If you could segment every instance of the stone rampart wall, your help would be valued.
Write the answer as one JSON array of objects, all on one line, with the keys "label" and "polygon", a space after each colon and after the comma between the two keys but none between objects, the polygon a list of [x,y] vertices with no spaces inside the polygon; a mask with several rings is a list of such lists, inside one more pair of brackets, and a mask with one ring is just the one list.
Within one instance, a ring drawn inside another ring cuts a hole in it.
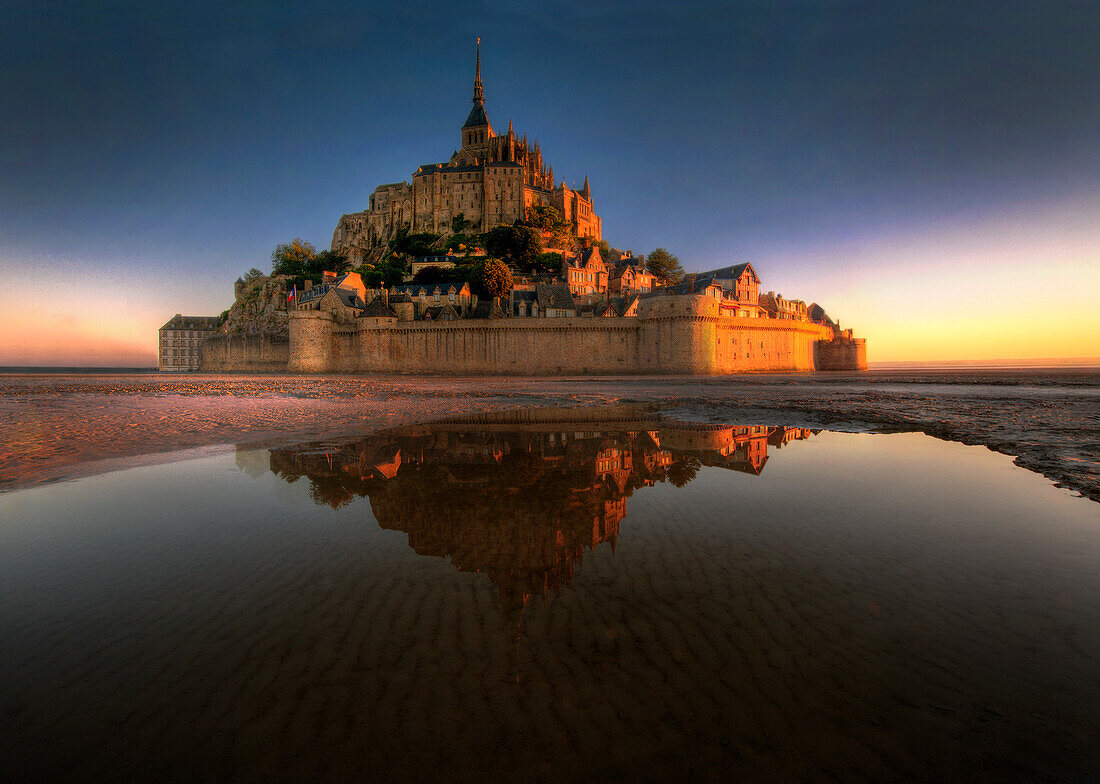
[{"label": "stone rampart wall", "polygon": [[367,318],[352,326],[337,325],[325,312],[301,311],[291,315],[289,371],[298,372],[489,374],[545,375],[578,374],[685,374],[713,375],[759,371],[809,371],[815,369],[814,343],[832,336],[827,327],[786,320],[736,318],[721,315],[718,302],[705,296],[657,297],[642,301],[638,318],[586,318],[467,320],[411,323]]},{"label": "stone rampart wall", "polygon": [[209,338],[203,342],[201,350],[200,372],[286,372],[290,353],[287,339],[273,338],[267,335],[257,334],[255,335],[220,335]]},{"label": "stone rampart wall", "polygon": [[856,338],[847,340],[821,341],[816,345],[815,354],[815,368],[823,371],[846,370],[868,370],[865,339]]}]

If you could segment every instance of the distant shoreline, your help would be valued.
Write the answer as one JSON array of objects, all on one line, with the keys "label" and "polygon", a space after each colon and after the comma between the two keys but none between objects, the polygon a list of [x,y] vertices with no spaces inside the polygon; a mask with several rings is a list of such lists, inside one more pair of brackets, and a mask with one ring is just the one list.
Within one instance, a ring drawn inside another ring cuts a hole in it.
[{"label": "distant shoreline", "polygon": [[[1100,369],[1100,356],[1068,359],[986,360],[915,361],[881,361],[869,363],[869,371],[950,371],[957,372],[970,370],[974,371],[1051,370],[1066,369],[1085,370]],[[157,374],[166,378],[196,375],[254,375],[249,373],[204,373],[184,371],[159,371],[157,367],[53,366],[0,366],[0,375],[33,374],[108,374],[115,375],[138,374]],[[287,373],[262,373],[258,375],[299,375]],[[757,375],[753,373],[734,373],[729,376]],[[803,375],[807,373],[791,372],[791,375]],[[768,374],[782,374],[782,371]],[[567,377],[576,374],[562,374]],[[433,376],[438,374],[423,374]]]},{"label": "distant shoreline", "polygon": [[[1087,357],[1080,360],[1019,360],[1008,362],[992,360],[962,360],[946,362],[871,362],[866,372],[929,371],[961,372],[970,371],[1065,371],[1070,368],[1079,371],[1089,371],[1100,368],[1100,357]],[[153,374],[167,378],[201,375],[226,376],[241,375],[245,376],[256,375],[297,376],[297,373],[204,373],[184,371],[161,371],[155,367],[84,367],[0,365],[0,375],[48,374],[53,375],[136,375]],[[730,373],[729,377],[761,375],[756,373]],[[815,375],[815,371],[792,372],[788,375]],[[780,371],[773,371],[762,375],[785,375]],[[424,374],[425,376],[452,375],[448,373],[436,374]],[[570,377],[576,375],[565,373]],[[601,376],[610,374],[594,374]]]},{"label": "distant shoreline", "polygon": [[54,373],[122,374],[149,373],[159,372],[155,366],[140,367],[110,367],[98,366],[94,367],[70,366],[0,366],[0,374]]},{"label": "distant shoreline", "polygon": [[1059,359],[983,360],[919,361],[887,361],[869,362],[869,370],[903,370],[907,369],[922,370],[1021,370],[1044,369],[1081,369],[1100,368],[1100,357],[1086,357],[1085,358]]}]

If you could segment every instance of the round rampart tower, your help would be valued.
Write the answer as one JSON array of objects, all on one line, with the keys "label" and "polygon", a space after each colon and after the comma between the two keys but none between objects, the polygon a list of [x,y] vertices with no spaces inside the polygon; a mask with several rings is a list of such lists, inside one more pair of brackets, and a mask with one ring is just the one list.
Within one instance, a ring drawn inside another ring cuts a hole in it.
[{"label": "round rampart tower", "polygon": [[641,351],[642,369],[657,373],[708,374],[719,372],[715,362],[716,327],[719,317],[719,302],[713,298],[699,295],[650,296],[639,301],[638,318],[641,323]]},{"label": "round rampart tower", "polygon": [[290,349],[287,369],[291,372],[330,372],[333,368],[334,362],[333,351],[334,347],[333,334],[334,316],[328,311],[291,311],[289,322],[289,335]]}]

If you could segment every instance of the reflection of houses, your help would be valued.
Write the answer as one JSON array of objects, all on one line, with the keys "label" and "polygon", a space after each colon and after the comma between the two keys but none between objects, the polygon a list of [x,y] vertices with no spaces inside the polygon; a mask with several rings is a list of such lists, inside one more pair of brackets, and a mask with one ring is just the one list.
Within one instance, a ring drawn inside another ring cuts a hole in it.
[{"label": "reflection of houses", "polygon": [[767,459],[767,446],[809,436],[809,431],[759,426],[728,426],[671,422],[634,414],[612,420],[496,421],[488,414],[471,423],[454,422],[394,429],[354,443],[271,451],[271,469],[289,481],[308,476],[314,501],[339,507],[365,495],[381,528],[406,532],[416,553],[449,558],[457,569],[488,573],[506,607],[522,606],[531,595],[546,595],[569,583],[586,550],[608,541],[614,546],[629,498],[636,489],[667,481],[679,487],[691,481],[701,465],[759,474]]}]

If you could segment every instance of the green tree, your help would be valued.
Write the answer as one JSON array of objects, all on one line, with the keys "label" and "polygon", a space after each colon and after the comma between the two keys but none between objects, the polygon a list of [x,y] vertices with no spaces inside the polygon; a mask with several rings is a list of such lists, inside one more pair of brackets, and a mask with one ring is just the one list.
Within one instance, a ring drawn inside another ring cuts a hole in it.
[{"label": "green tree", "polygon": [[325,250],[317,253],[307,264],[308,271],[313,275],[318,276],[323,272],[328,271],[341,275],[349,271],[351,266],[346,254],[332,250]]},{"label": "green tree", "polygon": [[569,225],[564,221],[560,212],[555,208],[551,206],[539,204],[533,204],[526,212],[526,224],[532,227],[546,231],[553,231],[558,228]]},{"label": "green tree", "polygon": [[316,250],[312,244],[297,236],[292,242],[277,245],[272,254],[273,274],[280,275],[301,276],[309,270],[307,266],[316,254]]},{"label": "green tree", "polygon": [[679,488],[683,487],[694,479],[702,465],[700,459],[689,456],[680,459],[673,463],[668,467],[667,474],[668,480],[675,486]]},{"label": "green tree", "polygon": [[394,239],[390,241],[389,248],[394,254],[414,257],[418,256],[433,255],[435,251],[433,246],[441,239],[441,235],[426,232],[410,234],[403,228]]},{"label": "green tree", "polygon": [[447,269],[437,266],[429,266],[421,268],[414,276],[413,282],[420,284],[436,284],[448,281],[451,277],[451,271]]},{"label": "green tree", "polygon": [[474,282],[480,296],[487,297],[504,297],[512,290],[513,284],[511,273],[507,266],[502,261],[495,259],[488,259],[478,267]]},{"label": "green tree", "polygon": [[526,226],[515,226],[515,240],[511,260],[515,264],[524,268],[532,267],[543,250],[543,245],[540,233],[536,230]]},{"label": "green tree", "polygon": [[376,262],[365,263],[354,270],[360,274],[366,286],[372,288],[376,288],[383,285],[389,286],[398,285],[403,282],[405,273],[408,269],[408,264],[404,259],[396,258],[391,256]]},{"label": "green tree", "polygon": [[562,254],[557,252],[545,252],[538,255],[536,262],[536,268],[542,271],[554,273],[560,273],[562,266]]},{"label": "green tree", "polygon": [[255,280],[264,276],[262,271],[257,268],[253,267],[244,275],[244,281],[250,281]]},{"label": "green tree", "polygon": [[518,225],[512,226],[499,226],[487,233],[485,239],[485,250],[493,257],[502,259],[509,263],[528,269],[534,266],[543,249],[540,232],[530,226]]},{"label": "green tree", "polygon": [[658,247],[646,256],[646,269],[658,279],[662,284],[679,283],[684,277],[684,270],[677,257],[664,248]]},{"label": "green tree", "polygon": [[453,217],[452,216],[451,225],[453,234],[463,234],[467,228],[471,225],[471,222],[465,218],[464,213],[460,213]]},{"label": "green tree", "polygon": [[512,250],[516,243],[516,230],[514,226],[498,226],[489,231],[485,236],[484,245],[487,252],[493,257],[506,259],[510,257]]},{"label": "green tree", "polygon": [[602,258],[606,261],[609,259],[611,251],[609,244],[605,240],[600,240],[595,242],[596,247],[598,247],[600,251]]}]

